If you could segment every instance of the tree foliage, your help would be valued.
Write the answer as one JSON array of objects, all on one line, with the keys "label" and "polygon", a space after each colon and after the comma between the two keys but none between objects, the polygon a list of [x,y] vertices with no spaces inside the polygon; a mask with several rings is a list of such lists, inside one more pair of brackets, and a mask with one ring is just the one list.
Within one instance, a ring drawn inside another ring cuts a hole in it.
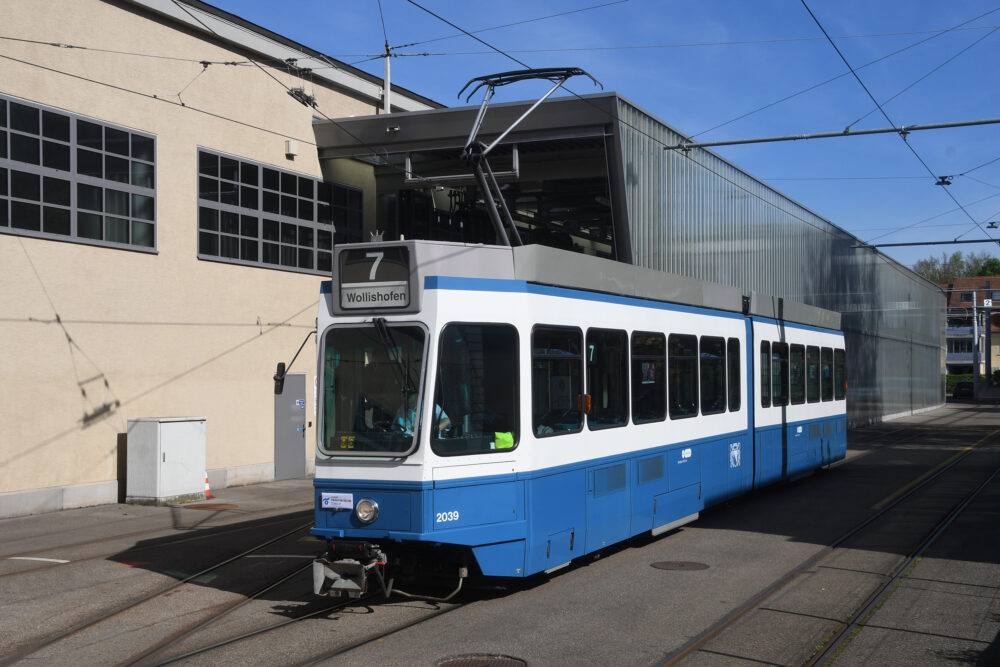
[{"label": "tree foliage", "polygon": [[965,254],[959,251],[949,254],[943,252],[940,258],[931,257],[917,261],[913,267],[914,271],[932,282],[940,284],[952,282],[955,278],[966,277],[991,276],[1000,276],[1000,258],[995,257],[986,252]]}]

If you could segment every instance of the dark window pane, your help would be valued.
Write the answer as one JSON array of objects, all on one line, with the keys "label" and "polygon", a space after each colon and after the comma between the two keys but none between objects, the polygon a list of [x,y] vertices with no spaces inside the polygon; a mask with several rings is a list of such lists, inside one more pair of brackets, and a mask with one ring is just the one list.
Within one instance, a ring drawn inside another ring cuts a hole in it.
[{"label": "dark window pane", "polygon": [[77,149],[77,171],[79,174],[101,178],[103,177],[103,158],[102,154],[82,149]]},{"label": "dark window pane", "polygon": [[834,395],[836,400],[841,400],[845,398],[847,389],[846,366],[846,355],[844,350],[838,349],[834,351]]},{"label": "dark window pane", "polygon": [[129,156],[130,152],[130,145],[128,132],[109,127],[105,127],[105,151],[125,156]]},{"label": "dark window pane", "polygon": [[213,178],[199,177],[199,198],[208,201],[218,201],[219,195],[219,182]]},{"label": "dark window pane", "polygon": [[153,138],[132,134],[131,137],[131,157],[149,162],[155,162],[155,153],[154,148],[155,144]]},{"label": "dark window pane", "polygon": [[6,100],[0,99],[0,127],[5,127],[7,123],[7,105]]},{"label": "dark window pane", "polygon": [[48,111],[42,111],[42,116],[43,136],[67,142],[70,140],[70,120],[68,116]]},{"label": "dark window pane", "polygon": [[789,366],[789,385],[790,399],[792,404],[800,404],[805,402],[805,350],[803,345],[790,345]]},{"label": "dark window pane", "polygon": [[218,231],[218,212],[217,210],[205,207],[199,207],[199,228],[205,230]]},{"label": "dark window pane", "polygon": [[300,226],[298,229],[298,245],[311,248],[313,245],[313,229],[305,226]]},{"label": "dark window pane", "polygon": [[632,337],[632,399],[633,421],[639,423],[663,420],[666,413],[666,392],[665,363],[666,342],[663,334],[635,332]]},{"label": "dark window pane", "polygon": [[591,404],[588,416],[588,427],[599,428],[624,425],[628,418],[628,338],[625,331],[590,329],[586,335],[586,385]]},{"label": "dark window pane", "polygon": [[0,226],[8,226],[9,222],[8,207],[9,205],[7,200],[0,199]]},{"label": "dark window pane", "polygon": [[43,178],[44,194],[43,198],[46,203],[62,205],[67,207],[71,205],[71,181],[50,177]]},{"label": "dark window pane", "polygon": [[124,216],[129,216],[129,194],[124,192],[108,189],[105,192],[105,211],[110,214]]},{"label": "dark window pane", "polygon": [[132,213],[132,217],[150,221],[154,220],[154,198],[143,195],[131,194]]},{"label": "dark window pane", "polygon": [[725,342],[723,338],[709,337],[700,338],[700,386],[701,410],[703,415],[716,414],[726,410],[726,387]]},{"label": "dark window pane", "polygon": [[240,163],[240,182],[244,184],[254,186],[258,185],[258,166],[251,163],[242,162],[244,163]]},{"label": "dark window pane", "polygon": [[296,244],[297,240],[297,229],[296,225],[287,223],[281,223],[281,242],[287,244]]},{"label": "dark window pane", "polygon": [[297,177],[292,174],[281,172],[281,191],[283,194],[294,195],[297,193]]},{"label": "dark window pane", "polygon": [[285,246],[281,246],[281,265],[291,267],[297,267],[297,250],[293,247]]},{"label": "dark window pane", "polygon": [[148,247],[154,247],[154,225],[147,223],[136,221],[132,221],[132,241],[133,245]]},{"label": "dark window pane", "polygon": [[39,111],[37,108],[10,101],[10,111],[9,128],[37,135],[39,132]]},{"label": "dark window pane", "polygon": [[332,189],[332,202],[334,206],[341,207],[345,207],[347,204],[347,199],[348,193],[347,189],[333,184]]},{"label": "dark window pane", "polygon": [[760,368],[760,381],[761,403],[762,407],[770,407],[771,403],[771,370],[770,365],[771,361],[770,342],[761,342],[759,358]]},{"label": "dark window pane", "polygon": [[332,184],[322,181],[317,183],[317,200],[321,203],[330,204],[332,200]]},{"label": "dark window pane", "polygon": [[356,210],[361,209],[362,205],[362,193],[358,190],[352,189],[347,190],[348,196],[348,201],[347,203],[348,207]]},{"label": "dark window pane", "polygon": [[741,378],[740,344],[738,339],[730,338],[727,342],[727,352],[728,364],[727,379],[729,408],[730,412],[740,410],[741,404],[742,383]]},{"label": "dark window pane", "polygon": [[668,353],[669,415],[673,419],[697,416],[698,411],[698,344],[696,336],[672,334],[668,340]]},{"label": "dark window pane", "polygon": [[223,156],[220,156],[220,170],[219,174],[221,178],[233,181],[239,181],[239,163],[237,160]]},{"label": "dark window pane", "polygon": [[241,239],[240,243],[241,247],[241,259],[254,262],[258,260],[258,242],[255,240],[245,239]]},{"label": "dark window pane", "polygon": [[0,168],[0,196],[4,196],[8,195],[8,170],[4,168]]},{"label": "dark window pane", "polygon": [[246,186],[240,188],[240,205],[245,208],[256,210],[258,209],[258,204],[259,190],[254,187],[244,187]]},{"label": "dark window pane", "polygon": [[815,346],[808,346],[806,350],[806,393],[808,402],[818,402],[820,399],[820,368],[819,370],[820,357],[819,348]]},{"label": "dark window pane", "polygon": [[332,271],[332,261],[330,253],[322,252],[317,252],[317,270],[328,272]]},{"label": "dark window pane", "polygon": [[220,211],[220,231],[228,234],[239,235],[239,216],[235,213],[227,211]]},{"label": "dark window pane", "polygon": [[130,165],[128,160],[123,158],[117,157],[110,155],[105,155],[105,179],[125,183],[129,183],[130,175]]},{"label": "dark window pane", "polygon": [[10,195],[14,197],[36,201],[41,201],[41,178],[36,174],[14,170],[10,171]]},{"label": "dark window pane", "polygon": [[281,200],[281,215],[288,217],[296,217],[297,211],[297,201],[295,197],[282,195]]},{"label": "dark window pane", "polygon": [[45,206],[43,210],[43,231],[48,233],[64,235],[69,235],[71,230],[70,217],[70,211],[66,209]]},{"label": "dark window pane", "polygon": [[141,162],[131,161],[131,183],[137,186],[151,188],[155,188],[154,177],[155,170],[153,166]]},{"label": "dark window pane", "polygon": [[312,199],[314,191],[314,182],[312,179],[304,177],[299,177],[298,196]]},{"label": "dark window pane", "polygon": [[831,348],[824,347],[821,351],[821,368],[820,372],[821,378],[821,385],[822,401],[828,401],[833,400],[833,389],[834,385],[833,370],[833,352]]},{"label": "dark window pane", "polygon": [[309,249],[299,249],[298,254],[299,259],[298,264],[298,268],[313,269],[313,252]]},{"label": "dark window pane", "polygon": [[772,343],[771,369],[773,406],[783,406],[788,404],[789,386],[788,372],[789,352],[789,347],[787,343]]},{"label": "dark window pane", "polygon": [[579,330],[559,327],[537,327],[532,334],[532,417],[534,433],[539,436],[554,435],[579,431],[582,426],[583,415],[579,399],[582,394],[581,351],[581,334]]},{"label": "dark window pane", "polygon": [[30,204],[22,202],[10,201],[10,221],[12,227],[22,229],[40,231],[40,217],[41,207],[37,204]]},{"label": "dark window pane", "polygon": [[205,232],[199,232],[199,253],[204,255],[213,256],[218,256],[219,252],[218,241],[218,235]]},{"label": "dark window pane", "polygon": [[81,212],[77,214],[77,234],[79,237],[102,240],[103,236],[103,221],[102,216],[95,214]]},{"label": "dark window pane", "polygon": [[257,238],[258,222],[257,217],[244,215],[241,218],[240,235],[248,237]]},{"label": "dark window pane", "polygon": [[238,198],[239,194],[237,185],[226,181],[219,181],[219,199],[220,203],[236,206],[238,205]]},{"label": "dark window pane", "polygon": [[264,220],[263,225],[263,239],[271,241],[279,241],[279,223],[271,220]]},{"label": "dark window pane", "polygon": [[220,243],[219,256],[234,259],[239,259],[239,239],[235,237],[220,235]]},{"label": "dark window pane", "polygon": [[298,218],[302,220],[311,221],[313,220],[313,202],[300,199],[298,202]]},{"label": "dark window pane", "polygon": [[125,219],[110,217],[105,217],[105,240],[114,242],[125,243],[129,243],[129,221]]},{"label": "dark window pane", "polygon": [[42,162],[43,166],[64,171],[70,171],[70,147],[66,145],[45,140],[42,144]]},{"label": "dark window pane", "polygon": [[40,144],[39,139],[22,135],[11,133],[10,138],[10,159],[35,165],[39,165],[39,148]]},{"label": "dark window pane", "polygon": [[279,245],[268,243],[262,243],[263,255],[262,262],[270,264],[279,264]]},{"label": "dark window pane", "polygon": [[317,248],[330,250],[332,246],[332,235],[330,231],[326,230],[317,230]]},{"label": "dark window pane", "polygon": [[199,152],[199,173],[208,176],[218,176],[218,156],[205,152]]},{"label": "dark window pane", "polygon": [[78,119],[77,120],[77,145],[103,150],[103,126]]},{"label": "dark window pane", "polygon": [[275,214],[280,213],[280,195],[268,191],[264,191],[262,199],[262,207],[265,212]]},{"label": "dark window pane", "polygon": [[262,168],[263,176],[263,186],[268,189],[276,191],[280,190],[280,175],[278,171],[266,168]]},{"label": "dark window pane", "polygon": [[0,131],[0,159],[5,159],[8,157],[7,152],[7,131]]},{"label": "dark window pane", "polygon": [[317,222],[328,224],[332,223],[331,210],[331,206],[323,204],[317,204]]}]

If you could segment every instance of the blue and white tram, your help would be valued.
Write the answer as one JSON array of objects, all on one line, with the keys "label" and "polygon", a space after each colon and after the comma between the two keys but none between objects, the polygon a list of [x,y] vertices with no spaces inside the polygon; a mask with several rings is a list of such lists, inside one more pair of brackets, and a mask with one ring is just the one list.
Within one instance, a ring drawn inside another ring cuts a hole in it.
[{"label": "blue and white tram", "polygon": [[314,589],[317,594],[359,596],[367,590],[436,571],[460,579],[473,567],[486,576],[523,577],[560,567],[576,558],[644,532],[660,533],[694,520],[703,508],[762,485],[794,476],[844,457],[846,449],[844,346],[837,314],[795,304],[771,307],[772,300],[743,296],[739,291],[574,253],[537,246],[506,247],[418,241],[347,245],[337,248],[332,282],[324,283],[319,311],[319,411],[314,534],[328,542],[324,554],[314,562]]}]

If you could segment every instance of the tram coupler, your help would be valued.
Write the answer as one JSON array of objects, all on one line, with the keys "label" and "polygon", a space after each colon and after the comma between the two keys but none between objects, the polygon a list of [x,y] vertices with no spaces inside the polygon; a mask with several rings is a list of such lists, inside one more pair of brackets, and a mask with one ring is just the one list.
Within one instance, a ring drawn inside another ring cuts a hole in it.
[{"label": "tram coupler", "polygon": [[365,542],[355,542],[331,540],[327,552],[313,561],[313,574],[314,594],[332,597],[359,598],[366,593],[369,572],[374,570],[377,579],[384,592],[385,587],[381,569],[386,565],[386,557],[377,545]]}]

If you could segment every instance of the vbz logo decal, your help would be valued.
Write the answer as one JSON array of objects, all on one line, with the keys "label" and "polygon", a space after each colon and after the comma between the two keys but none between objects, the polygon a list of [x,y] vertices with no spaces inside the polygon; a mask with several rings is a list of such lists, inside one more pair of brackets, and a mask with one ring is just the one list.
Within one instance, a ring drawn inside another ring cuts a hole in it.
[{"label": "vbz logo decal", "polygon": [[729,456],[730,468],[737,468],[741,466],[741,442],[735,442],[729,444]]}]

